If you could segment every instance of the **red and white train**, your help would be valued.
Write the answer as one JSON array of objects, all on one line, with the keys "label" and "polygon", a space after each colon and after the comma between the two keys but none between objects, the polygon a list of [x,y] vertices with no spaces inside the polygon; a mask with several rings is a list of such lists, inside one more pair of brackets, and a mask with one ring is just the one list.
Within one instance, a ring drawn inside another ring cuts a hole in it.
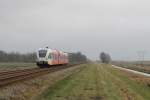
[{"label": "red and white train", "polygon": [[62,65],[70,63],[69,62],[68,57],[68,53],[63,52],[58,50],[54,50],[47,48],[40,48],[37,52],[37,61],[36,62],[39,67],[45,67],[45,65],[52,65],[50,66],[55,65]]}]

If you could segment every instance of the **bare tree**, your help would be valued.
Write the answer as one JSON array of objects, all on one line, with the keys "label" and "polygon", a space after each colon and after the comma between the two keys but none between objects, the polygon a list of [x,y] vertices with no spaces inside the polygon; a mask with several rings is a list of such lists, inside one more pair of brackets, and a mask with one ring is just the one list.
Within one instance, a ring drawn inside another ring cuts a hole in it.
[{"label": "bare tree", "polygon": [[110,63],[111,61],[111,59],[110,55],[104,52],[100,53],[100,59],[102,62],[103,63]]}]

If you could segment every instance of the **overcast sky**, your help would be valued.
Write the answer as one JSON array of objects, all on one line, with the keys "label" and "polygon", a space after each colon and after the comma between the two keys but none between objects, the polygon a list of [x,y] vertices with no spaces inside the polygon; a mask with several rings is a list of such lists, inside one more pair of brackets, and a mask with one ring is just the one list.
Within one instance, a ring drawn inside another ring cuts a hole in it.
[{"label": "overcast sky", "polygon": [[50,48],[54,48],[69,52],[73,52],[80,51],[87,55],[88,57],[93,59],[97,59],[100,52],[103,51],[110,53],[113,59],[132,60],[138,58],[137,53],[139,51],[145,51],[146,58],[150,58],[150,0],[0,0],[0,50],[6,50],[7,52],[14,51],[18,51],[24,53],[28,52],[32,52],[36,50],[41,47],[49,46]]}]

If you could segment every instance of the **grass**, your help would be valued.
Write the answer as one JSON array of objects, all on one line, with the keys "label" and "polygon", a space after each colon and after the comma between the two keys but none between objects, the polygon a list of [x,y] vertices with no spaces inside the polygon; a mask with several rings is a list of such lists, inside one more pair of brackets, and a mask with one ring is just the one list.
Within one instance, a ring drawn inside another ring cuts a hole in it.
[{"label": "grass", "polygon": [[60,80],[61,80],[69,76],[73,73],[75,73],[81,70],[80,69],[85,66],[82,63],[82,67],[81,64],[79,67],[78,65],[75,67],[71,67],[66,69],[62,69],[62,70],[47,74],[48,75],[44,75],[31,79],[32,80],[27,80],[19,82],[12,84],[9,85],[5,87],[1,87],[0,90],[0,100],[38,100],[36,99],[35,98],[49,87],[52,86]]},{"label": "grass", "polygon": [[150,100],[150,94],[149,96],[150,90],[150,88],[143,84],[139,84],[135,81],[130,79],[131,78],[127,76],[120,71],[113,68],[109,65],[101,64],[87,64],[83,69],[58,82],[52,87],[51,87],[39,96],[39,100]]},{"label": "grass", "polygon": [[20,68],[18,69],[23,68],[30,68],[37,67],[35,63],[0,63],[0,69],[17,69]]},{"label": "grass", "polygon": [[111,73],[116,77],[117,77],[124,82],[124,85],[125,83],[127,87],[131,89],[133,90],[131,91],[133,91],[137,94],[138,94],[142,97],[143,97],[144,100],[149,100],[150,98],[150,88],[145,84],[143,82],[143,85],[141,81],[141,84],[137,83],[137,81],[135,81],[131,80],[131,77],[127,77],[130,75],[126,75],[122,73],[118,73],[118,70],[113,69],[113,71]]}]

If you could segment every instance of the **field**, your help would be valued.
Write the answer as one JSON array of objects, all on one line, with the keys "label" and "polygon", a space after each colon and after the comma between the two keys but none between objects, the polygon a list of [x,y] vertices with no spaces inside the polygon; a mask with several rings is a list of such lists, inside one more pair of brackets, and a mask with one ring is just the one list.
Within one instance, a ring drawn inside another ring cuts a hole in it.
[{"label": "field", "polygon": [[54,85],[54,84],[68,76],[70,76],[70,75],[79,71],[85,66],[83,65],[79,65],[81,66],[76,65],[76,66],[63,69],[58,71],[43,75],[30,79],[29,79],[22,81],[17,82],[12,84],[7,85],[9,86],[4,86],[0,87],[0,100],[36,100],[38,99],[33,99],[44,91],[49,87]]},{"label": "field", "polygon": [[136,61],[138,62],[127,62],[119,61],[121,62],[117,61],[119,62],[111,62],[115,65],[117,65],[117,66],[126,68],[138,71],[148,73],[150,74],[150,61],[146,61],[141,64],[141,62]]},{"label": "field", "polygon": [[32,68],[37,67],[35,63],[0,63],[0,70],[8,70],[21,69]]},{"label": "field", "polygon": [[59,81],[54,85],[49,87],[49,88],[36,98],[36,100],[150,100],[150,94],[149,96],[150,90],[150,78],[137,75],[117,69],[113,68],[111,65],[101,64],[87,64],[86,66],[79,71],[70,75],[70,76],[64,78],[63,80]]},{"label": "field", "polygon": [[[111,65],[107,64],[93,63],[89,63],[91,64],[84,64],[62,70],[35,78],[21,82],[16,83],[10,85],[6,87],[0,87],[0,99],[5,100],[150,100],[150,77],[147,77],[135,74],[129,72],[114,68]],[[36,67],[36,65],[32,63],[1,63],[1,65],[3,65],[2,69],[8,69],[12,70],[12,69]],[[21,67],[19,67],[19,64],[22,64]]]}]

